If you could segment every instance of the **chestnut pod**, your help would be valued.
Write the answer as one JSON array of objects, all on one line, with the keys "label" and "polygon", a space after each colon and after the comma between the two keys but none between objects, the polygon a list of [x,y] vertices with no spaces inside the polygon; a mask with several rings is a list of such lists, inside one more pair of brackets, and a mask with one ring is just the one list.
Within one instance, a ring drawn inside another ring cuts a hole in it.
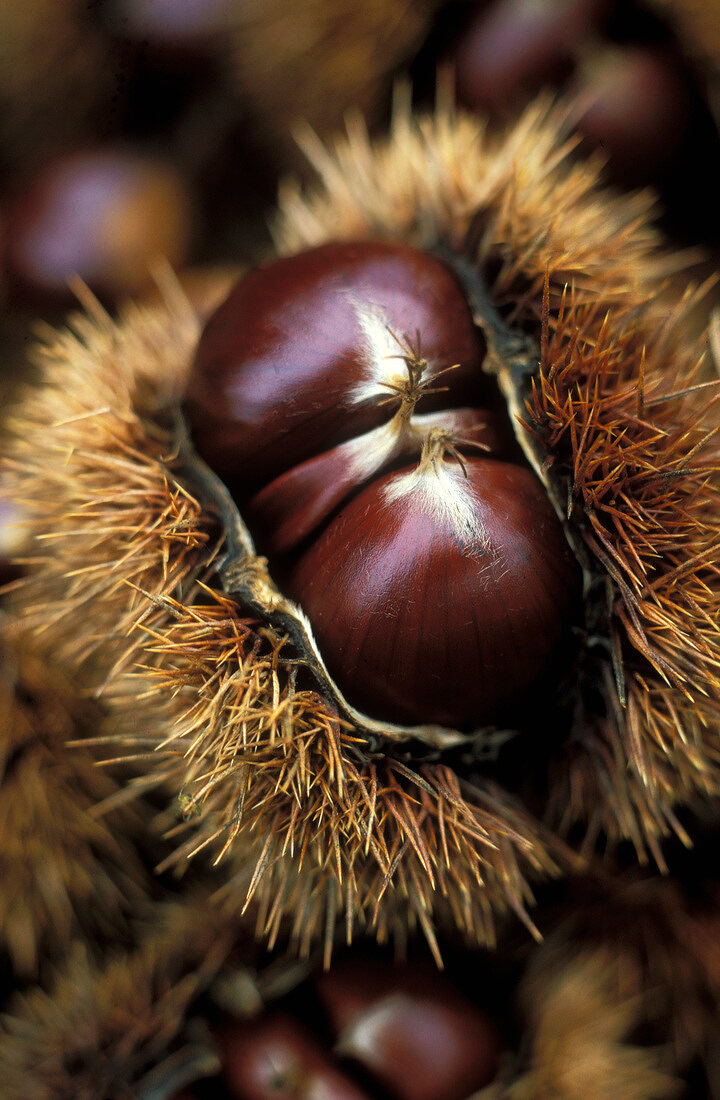
[{"label": "chestnut pod", "polygon": [[[388,420],[387,404],[407,374],[406,360],[414,356],[427,362],[423,378],[431,384],[440,371],[459,365],[453,373],[453,398],[456,405],[475,403],[468,400],[481,384],[478,374],[482,345],[464,294],[448,268],[433,256],[402,244],[378,241],[330,243],[272,263],[245,276],[208,322],[197,352],[186,395],[186,408],[198,451],[216,472],[247,478],[258,487],[294,465]],[[424,409],[437,407],[444,394],[425,394]]]},{"label": "chestnut pod", "polygon": [[[172,307],[161,321],[141,310],[117,326],[94,316],[50,343],[45,388],[24,403],[10,463],[14,497],[31,505],[33,574],[12,603],[36,634],[43,633],[88,693],[102,690],[107,744],[129,748],[128,768],[174,789],[184,818],[176,860],[210,850],[230,862],[223,913],[256,910],[255,929],[279,948],[286,936],[303,952],[322,941],[328,962],[342,920],[348,937],[368,932],[402,947],[421,928],[439,961],[442,929],[484,944],[496,942],[493,913],[517,914],[531,927],[532,882],[579,869],[571,846],[582,856],[662,859],[663,841],[718,784],[717,484],[717,403],[699,375],[700,345],[690,333],[693,297],[661,282],[669,263],[645,217],[648,200],[597,189],[594,168],[568,161],[563,111],[536,106],[504,137],[445,107],[435,120],[400,112],[393,136],[373,147],[355,130],[350,143],[323,157],[324,185],[310,198],[290,194],[277,235],[286,252],[349,232],[411,238],[443,255],[489,348],[476,382],[496,382],[532,475],[516,465],[467,458],[469,508],[443,506],[460,493],[387,497],[382,486],[418,472],[383,469],[380,482],[352,486],[339,515],[291,563],[265,559],[247,508],[196,453],[175,408],[197,340],[197,319]],[[345,699],[327,671],[346,658],[320,639],[338,628],[370,634],[379,686],[344,682]],[[386,716],[389,673],[382,660],[394,663],[402,714],[420,714],[421,723],[401,728]],[[491,469],[512,486],[477,518],[472,510]],[[302,577],[310,554],[326,573],[333,544],[343,551],[335,577]],[[320,581],[348,601],[311,615]],[[574,621],[571,596],[578,574],[564,537],[583,571],[584,599]],[[530,507],[504,541],[502,535],[528,482]],[[436,481],[466,481],[449,457],[437,463]],[[318,430],[309,459],[339,445]],[[443,684],[447,703],[431,698],[422,673]],[[433,714],[454,723],[456,707],[470,729],[431,725]],[[355,514],[358,545],[335,535]],[[552,650],[572,622],[575,647]],[[476,529],[487,529],[488,546],[456,527]],[[299,589],[291,603],[283,568]],[[513,696],[524,690],[525,706],[515,711]],[[366,711],[350,706],[366,691]],[[405,317],[399,337],[415,335]],[[227,347],[242,346],[242,326]],[[458,409],[469,399],[448,393]],[[486,408],[484,392],[469,404]],[[375,611],[397,610],[397,622]]]},{"label": "chestnut pod", "polygon": [[299,559],[289,578],[289,592],[307,614],[331,674],[357,707],[401,723],[433,722],[450,726],[465,726],[489,719],[541,676],[569,628],[577,593],[578,568],[543,488],[529,470],[512,464],[469,458],[464,469],[442,458],[386,475],[371,484],[349,503]]}]

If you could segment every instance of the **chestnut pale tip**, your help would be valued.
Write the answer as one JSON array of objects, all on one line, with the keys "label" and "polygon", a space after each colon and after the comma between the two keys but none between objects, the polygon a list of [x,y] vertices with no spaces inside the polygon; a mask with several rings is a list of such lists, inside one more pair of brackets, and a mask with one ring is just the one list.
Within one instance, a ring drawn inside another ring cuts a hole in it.
[{"label": "chestnut pale tip", "polygon": [[457,409],[404,417],[401,411],[389,422],[295,466],[278,477],[252,498],[248,505],[248,516],[258,534],[263,550],[275,554],[283,554],[297,547],[310,535],[358,488],[396,459],[420,456],[424,440],[434,428],[439,427],[463,440],[464,446],[471,446],[495,455],[502,454],[505,441],[496,417],[486,411],[471,409]]}]

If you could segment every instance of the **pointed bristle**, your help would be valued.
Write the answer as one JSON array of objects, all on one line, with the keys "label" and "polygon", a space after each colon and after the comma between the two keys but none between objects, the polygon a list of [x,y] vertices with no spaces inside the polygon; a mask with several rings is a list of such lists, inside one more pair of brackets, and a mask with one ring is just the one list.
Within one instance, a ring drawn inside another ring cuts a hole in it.
[{"label": "pointed bristle", "polygon": [[[272,941],[292,924],[292,935],[303,952],[325,932],[333,933],[336,916],[344,914],[347,929],[372,927],[385,939],[398,918],[417,923],[434,946],[432,929],[437,917],[450,917],[469,939],[487,944],[495,939],[490,908],[510,909],[530,924],[526,909],[532,898],[526,876],[536,872],[553,873],[568,853],[509,798],[495,789],[462,785],[449,767],[428,764],[414,771],[399,762],[363,760],[362,741],[315,692],[296,690],[282,640],[239,617],[231,600],[217,596],[213,604],[176,606],[170,623],[146,631],[148,660],[138,674],[176,699],[194,699],[168,721],[165,741],[156,745],[157,771],[181,786],[181,806],[192,832],[178,850],[177,860],[208,849],[217,864],[229,853],[232,875],[221,896],[240,913],[255,898],[259,930]],[[120,742],[132,736],[117,730]]]},{"label": "pointed bristle", "polygon": [[624,195],[599,186],[600,162],[573,162],[569,155],[576,143],[571,137],[568,105],[554,105],[549,98],[539,97],[504,134],[490,133],[479,119],[443,105],[434,116],[413,116],[408,109],[398,112],[388,139],[373,142],[355,134],[312,158],[321,183],[309,194],[286,187],[274,231],[279,250],[289,254],[328,240],[374,236],[409,239],[420,243],[449,242],[458,250],[498,264],[493,286],[499,296],[516,305],[510,321],[516,320],[519,309],[541,299],[543,282],[547,272],[557,288],[571,282],[584,300],[623,303],[643,285],[655,284],[658,274],[677,265],[677,260],[657,254],[658,235],[647,219],[654,203],[649,192]]},{"label": "pointed bristle", "polygon": [[[552,317],[540,373],[527,409],[527,426],[569,480],[569,513],[583,534],[597,580],[605,589],[589,627],[594,637],[593,678],[615,702],[599,711],[587,702],[585,740],[591,752],[570,764],[566,781],[553,792],[567,823],[595,815],[609,835],[631,837],[642,856],[649,849],[661,861],[656,839],[678,829],[672,806],[679,800],[720,790],[717,732],[720,727],[720,589],[717,569],[720,553],[716,519],[720,513],[720,447],[717,434],[720,385],[699,373],[700,348],[685,336],[691,297],[669,310],[653,332],[640,309],[603,316],[596,309],[578,304],[572,294]],[[617,796],[609,800],[599,794],[610,786]],[[622,770],[613,763],[619,759],[628,763]]]}]

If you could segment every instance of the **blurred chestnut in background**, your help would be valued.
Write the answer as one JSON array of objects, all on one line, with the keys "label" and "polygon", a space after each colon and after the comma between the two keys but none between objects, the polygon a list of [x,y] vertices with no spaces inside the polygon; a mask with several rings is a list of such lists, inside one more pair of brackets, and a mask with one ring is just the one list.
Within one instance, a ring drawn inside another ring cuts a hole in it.
[{"label": "blurred chestnut in background", "polygon": [[337,1037],[336,1049],[354,1060],[402,1100],[463,1100],[473,1091],[488,1084],[497,1074],[501,1044],[498,1030],[485,1012],[467,1000],[444,975],[421,966],[384,967],[369,960],[348,960],[318,978],[319,993]]},{"label": "blurred chestnut in background", "polygon": [[[698,49],[694,34],[712,23],[711,5],[697,0],[698,17],[694,21],[687,5],[670,0],[640,2],[612,0],[495,0],[487,4],[474,4],[444,48],[445,61],[455,71],[458,99],[464,107],[495,119],[505,119],[543,88],[566,94],[586,153],[596,150],[607,160],[607,176],[622,187],[653,186],[659,193],[667,232],[683,241],[696,240],[707,246],[720,240],[720,219],[714,197],[720,180],[720,141],[717,124],[717,90],[720,65],[716,36],[705,30],[706,50]],[[672,32],[678,26],[688,38],[680,43]]]},{"label": "blurred chestnut in background", "polygon": [[608,158],[609,168],[615,179],[629,186],[643,183],[675,154],[688,121],[690,98],[687,83],[675,60],[663,49],[627,45],[598,49],[581,61],[571,85],[576,97],[579,129],[591,149],[596,148]]},{"label": "blurred chestnut in background", "polygon": [[208,1083],[201,1095],[247,1100],[370,1100],[379,1096],[403,1100],[466,1100],[470,1093],[490,1083],[498,1073],[502,1041],[500,1031],[484,1010],[472,1001],[446,976],[423,964],[392,965],[363,955],[345,959],[314,979],[279,1006],[251,1020],[225,1021],[218,1034],[222,1067],[222,1083]]},{"label": "blurred chestnut in background", "polygon": [[601,26],[612,5],[612,0],[500,0],[489,5],[478,5],[461,34],[450,58],[455,67],[458,96],[467,107],[481,111],[489,107],[506,114],[514,108],[538,86],[563,77],[579,45],[592,29]]},{"label": "blurred chestnut in background", "polygon": [[102,0],[99,10],[102,22],[111,32],[148,43],[171,45],[194,44],[227,28],[233,8],[231,0]]},{"label": "blurred chestnut in background", "polygon": [[316,1038],[295,1020],[285,1015],[278,1015],[250,1022],[238,1022],[228,1027],[221,1036],[221,1052],[224,1078],[231,1095],[239,1100],[358,1100],[368,1100],[369,1094],[354,1084],[332,1060]]},{"label": "blurred chestnut in background", "polygon": [[78,275],[98,292],[118,297],[137,292],[149,285],[151,265],[159,257],[166,257],[172,265],[181,265],[186,258],[194,224],[193,201],[179,172],[165,162],[124,149],[98,149],[68,154],[50,162],[8,208],[7,261],[11,277],[30,289],[58,294],[67,293],[68,281]]},{"label": "blurred chestnut in background", "polygon": [[648,183],[655,171],[673,156],[687,125],[690,100],[688,76],[667,44],[610,40],[606,32],[617,7],[611,0],[500,0],[488,7],[481,7],[464,28],[450,57],[456,68],[458,96],[465,106],[483,113],[487,108],[504,116],[543,85],[559,85],[565,80],[571,97],[575,98],[578,129],[586,139],[588,150],[597,149],[608,158],[610,173],[620,182],[629,185]]}]

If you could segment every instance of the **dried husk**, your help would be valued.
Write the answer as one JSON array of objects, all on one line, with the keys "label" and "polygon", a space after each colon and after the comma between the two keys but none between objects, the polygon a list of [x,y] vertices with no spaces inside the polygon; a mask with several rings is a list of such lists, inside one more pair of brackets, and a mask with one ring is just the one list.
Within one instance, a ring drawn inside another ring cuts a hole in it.
[{"label": "dried husk", "polygon": [[717,945],[720,928],[720,892],[713,874],[712,856],[718,837],[714,831],[699,838],[697,850],[676,858],[672,874],[660,876],[633,870],[584,878],[573,884],[560,908],[546,924],[552,932],[544,946],[548,968],[561,969],[569,959],[602,955],[605,960],[605,978],[614,999],[643,1000],[644,1034],[663,1046],[665,1063],[683,1077],[694,1064],[702,1064],[710,1081],[718,1081],[717,1043],[720,1012],[720,952]]},{"label": "dried husk", "polygon": [[13,177],[21,169],[33,168],[68,144],[86,138],[93,114],[109,94],[108,47],[90,24],[79,0],[29,0],[21,6],[3,4],[0,14],[0,137],[2,144],[0,159],[3,173]]},{"label": "dried husk", "polygon": [[[38,525],[31,576],[17,600],[30,629],[50,639],[56,653],[103,702],[111,754],[134,759],[138,791],[162,780],[174,785],[182,815],[177,860],[203,849],[226,862],[224,898],[240,912],[255,898],[257,928],[271,939],[289,934],[304,949],[323,934],[328,958],[338,921],[401,940],[419,926],[434,948],[437,924],[454,926],[472,941],[494,942],[493,913],[512,910],[529,923],[530,880],[579,866],[567,838],[591,848],[598,834],[634,842],[639,858],[662,860],[660,840],[678,827],[674,806],[718,793],[718,467],[715,390],[701,375],[702,349],[684,329],[694,295],[679,296],[667,279],[682,261],[660,251],[648,195],[618,195],[598,187],[598,166],[571,160],[566,111],[540,101],[503,136],[489,136],[482,123],[442,105],[433,117],[416,118],[400,103],[390,139],[372,145],[358,122],[331,153],[309,136],[306,145],[322,180],[310,197],[286,187],[275,232],[284,254],[331,239],[365,237],[400,239],[458,257],[470,288],[480,272],[504,326],[524,336],[523,354],[514,359],[496,332],[488,362],[523,422],[517,433],[563,516],[585,572],[587,617],[578,663],[565,678],[576,685],[571,730],[501,786],[485,762],[494,731],[461,761],[418,754],[379,734],[373,743],[332,698],[296,686],[293,648],[274,615],[278,598],[263,563],[237,538],[223,547],[223,490],[207,494],[208,478],[186,447],[173,419],[198,336],[198,322],[187,302],[168,285],[166,307],[130,308],[117,324],[94,305],[65,332],[48,334],[39,353],[46,379],[17,411],[11,472]],[[476,301],[478,322],[492,337],[493,325]]]},{"label": "dried husk", "polygon": [[720,66],[720,28],[716,3],[712,0],[652,0],[652,6],[671,23],[688,53],[702,59],[715,70],[715,77]]},{"label": "dried husk", "polygon": [[647,1007],[642,996],[629,997],[618,993],[606,973],[613,960],[610,953],[599,949],[561,958],[540,947],[523,978],[519,992],[524,1011],[527,1068],[506,1083],[500,1080],[481,1092],[475,1100],[542,1100],[551,1097],[561,1100],[576,1100],[589,1095],[600,1100],[658,1100],[681,1095],[682,1083],[666,1068],[662,1050],[637,1044],[631,1037],[644,1015]]},{"label": "dried husk", "polygon": [[289,134],[301,118],[321,134],[330,134],[342,125],[346,111],[358,109],[375,122],[385,113],[391,85],[401,67],[409,63],[430,31],[439,0],[372,0],[360,6],[344,0],[302,0],[289,6],[280,0],[247,0],[231,7],[228,31],[225,42],[228,69],[254,123],[258,137],[277,158],[299,161],[296,147]]},{"label": "dried husk", "polygon": [[188,892],[182,902],[165,902],[136,912],[137,945],[129,947],[117,941],[100,960],[85,945],[76,941],[47,984],[16,995],[0,1022],[0,1063],[3,1068],[3,1097],[11,1100],[163,1100],[187,1084],[218,1072],[219,1061],[206,1026],[194,1015],[198,1001],[229,956],[234,942],[234,928],[208,902],[206,894]]},{"label": "dried husk", "polygon": [[[488,156],[481,123],[439,108],[438,116],[413,125],[401,105],[391,140],[371,146],[358,126],[330,153],[308,135],[306,146],[323,183],[309,199],[289,186],[283,196],[276,231],[279,248],[290,253],[326,239],[398,236],[428,248],[437,242],[496,270],[489,290],[515,328],[536,328],[540,366],[523,409],[516,389],[517,410],[545,458],[545,478],[590,552],[594,586],[607,585],[607,621],[598,625],[614,661],[599,660],[593,679],[605,696],[605,714],[579,714],[574,729],[582,748],[553,771],[550,790],[570,821],[600,815],[592,825],[634,840],[640,850],[673,825],[672,804],[696,791],[716,792],[718,721],[718,463],[716,387],[702,363],[704,346],[689,338],[683,323],[693,295],[668,288],[664,278],[678,260],[659,250],[659,240],[647,221],[652,200],[647,193],[620,195],[597,189],[599,166],[567,161],[562,118],[541,100],[529,109],[492,157]],[[634,650],[651,666],[634,663]]]},{"label": "dried husk", "polygon": [[[717,1026],[717,970],[713,937],[717,922],[717,906],[693,909],[678,884],[655,878],[632,882],[620,875],[615,883],[603,877],[581,881],[567,894],[559,917],[543,922],[552,933],[543,945],[504,952],[504,972],[511,983],[496,992],[498,1001],[515,1005],[514,1038],[506,1032],[500,1074],[472,1100],[580,1100],[581,1096],[650,1100],[681,1095],[680,1079],[693,1056],[713,1058]],[[100,959],[77,942],[46,983],[13,998],[0,1024],[0,1058],[8,1100],[77,1097],[86,1100],[161,1100],[220,1069],[216,1042],[205,1020],[219,1005],[235,1019],[250,1019],[278,1007],[291,990],[295,1009],[314,1002],[299,984],[318,975],[321,958],[300,966],[259,953],[238,928],[233,908],[215,905],[205,890],[193,888],[180,899],[139,908],[134,925],[135,946],[113,945]],[[483,1000],[492,1004],[492,969],[487,970]],[[469,969],[482,974],[475,957]],[[682,945],[693,947],[689,961]]]},{"label": "dried husk", "polygon": [[36,641],[30,641],[19,624],[11,624],[0,614],[0,881],[0,965],[17,979],[37,978],[49,960],[61,958],[74,938],[82,937],[102,950],[102,944],[124,935],[136,908],[158,891],[150,867],[162,850],[159,835],[153,839],[150,814],[138,804],[103,811],[103,804],[117,797],[121,784],[98,767],[98,759],[84,742],[99,732],[102,715],[97,705],[83,699]]}]

